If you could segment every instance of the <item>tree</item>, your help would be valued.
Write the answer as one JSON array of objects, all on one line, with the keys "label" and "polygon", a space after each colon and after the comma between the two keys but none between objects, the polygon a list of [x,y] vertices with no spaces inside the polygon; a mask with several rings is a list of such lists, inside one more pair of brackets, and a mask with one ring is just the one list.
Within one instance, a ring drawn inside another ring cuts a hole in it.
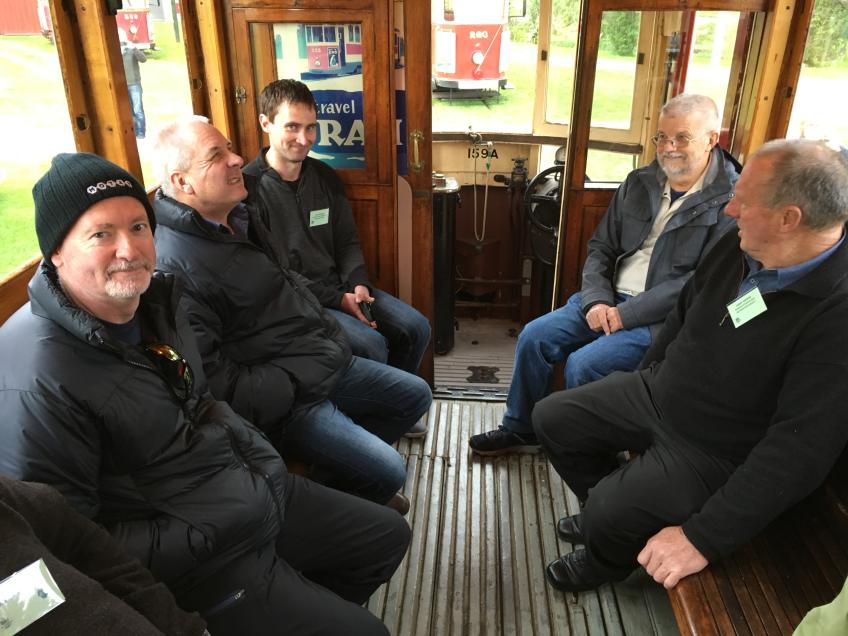
[{"label": "tree", "polygon": [[816,0],[810,24],[808,37],[803,62],[812,67],[819,67],[831,65],[846,60],[848,52],[848,0]]},{"label": "tree", "polygon": [[600,48],[615,55],[624,56],[635,56],[638,40],[640,20],[640,13],[633,11],[614,11],[612,12],[605,12],[602,20]]}]

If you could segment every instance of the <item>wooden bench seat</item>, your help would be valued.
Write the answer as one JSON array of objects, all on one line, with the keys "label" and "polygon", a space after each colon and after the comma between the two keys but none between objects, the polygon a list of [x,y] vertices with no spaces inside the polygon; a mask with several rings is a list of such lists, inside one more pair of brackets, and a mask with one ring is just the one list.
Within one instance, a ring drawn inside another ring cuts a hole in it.
[{"label": "wooden bench seat", "polygon": [[760,535],[728,557],[681,581],[669,594],[681,634],[697,636],[722,635],[742,635],[765,636],[790,635],[810,608],[830,602],[841,589],[848,574],[848,454],[843,453],[826,482],[809,497],[779,517]]}]

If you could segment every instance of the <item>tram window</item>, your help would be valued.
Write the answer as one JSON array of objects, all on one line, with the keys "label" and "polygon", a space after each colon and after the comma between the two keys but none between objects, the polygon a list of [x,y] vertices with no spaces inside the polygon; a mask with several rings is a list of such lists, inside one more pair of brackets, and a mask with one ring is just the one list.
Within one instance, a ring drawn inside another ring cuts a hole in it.
[{"label": "tram window", "polygon": [[[621,181],[632,168],[649,162],[654,156],[653,150],[647,143],[647,137],[654,133],[660,107],[671,96],[685,92],[704,94],[714,98],[725,126],[732,129],[734,113],[722,114],[725,104],[735,104],[737,96],[733,93],[742,83],[739,77],[731,77],[732,69],[742,74],[746,55],[745,34],[740,37],[738,28],[750,15],[736,12],[649,12],[612,11],[603,13],[592,106],[590,140],[586,177],[587,181]],[[592,148],[593,141],[622,147],[619,152],[607,152]]]},{"label": "tram window", "polygon": [[848,147],[848,123],[842,111],[844,104],[842,99],[836,97],[848,83],[848,5],[838,0],[817,0],[814,6],[810,27],[787,133],[787,137],[794,138],[802,137],[827,140]]},{"label": "tram window", "polygon": [[137,144],[145,186],[149,188],[158,184],[160,177],[154,166],[152,149],[153,137],[160,126],[179,117],[193,113],[181,18],[171,12],[169,2],[156,7],[153,2],[135,1],[150,7],[140,14],[141,21],[135,23],[135,33],[127,22],[122,21],[122,10],[117,14],[119,37],[124,37],[136,47],[142,49],[148,61],[138,65],[143,92],[142,97],[146,128],[144,137],[139,138],[137,129]]},{"label": "tram window", "polygon": [[476,131],[524,133],[532,132],[537,54],[538,10],[539,0],[529,0],[525,16],[522,2],[506,0],[432,0],[432,77],[431,75],[433,131],[438,132],[467,131],[470,125]]},{"label": "tram window", "polygon": [[561,0],[555,3],[556,17],[551,19],[547,58],[546,93],[545,122],[567,125],[572,106],[574,65],[575,59],[579,12],[579,0]]},{"label": "tram window", "polygon": [[605,12],[602,21],[598,63],[596,73],[595,96],[591,122],[592,127],[623,129],[629,129],[632,116],[635,87],[633,79],[636,74],[639,34],[640,30],[640,13],[633,11]]},{"label": "tram window", "polygon": [[587,183],[618,183],[624,181],[628,173],[637,167],[637,155],[598,150],[590,148],[587,156],[586,179]]},{"label": "tram window", "polygon": [[64,89],[64,83],[55,45],[47,37],[37,34],[16,36],[6,35],[0,37],[0,57],[3,61],[2,80],[0,84],[0,127],[4,131],[3,140],[4,151],[0,153],[0,272],[0,279],[40,253],[34,229],[34,217],[31,191],[35,182],[48,168],[52,157],[57,153],[75,151],[75,145]]},{"label": "tram window", "polygon": [[733,12],[705,11],[693,15],[688,68],[685,80],[685,92],[708,95],[714,99],[719,108],[719,114],[723,117],[723,108],[729,83],[734,47],[741,13]]}]

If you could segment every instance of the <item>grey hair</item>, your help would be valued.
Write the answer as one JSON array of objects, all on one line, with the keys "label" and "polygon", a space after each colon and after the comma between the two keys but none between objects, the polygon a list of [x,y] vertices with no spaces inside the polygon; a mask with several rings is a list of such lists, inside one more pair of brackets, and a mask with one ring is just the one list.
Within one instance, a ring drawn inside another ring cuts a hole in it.
[{"label": "grey hair", "polygon": [[848,222],[848,159],[845,154],[832,148],[824,141],[805,139],[780,139],[767,142],[755,151],[752,156],[769,160],[771,169],[767,179],[767,185],[762,204],[766,207],[775,208],[787,205],[797,205],[802,211],[802,223],[811,230],[829,229]]},{"label": "grey hair", "polygon": [[156,133],[153,148],[153,164],[161,187],[164,193],[171,198],[175,198],[176,193],[170,179],[170,175],[175,171],[187,171],[194,157],[194,137],[189,130],[197,123],[209,123],[208,117],[198,115],[190,115],[175,120],[161,127]]},{"label": "grey hair", "polygon": [[707,96],[695,94],[688,94],[684,93],[676,96],[669,100],[661,109],[661,115],[670,116],[684,116],[696,112],[701,113],[704,117],[709,132],[719,132],[721,124],[718,109],[714,100]]}]

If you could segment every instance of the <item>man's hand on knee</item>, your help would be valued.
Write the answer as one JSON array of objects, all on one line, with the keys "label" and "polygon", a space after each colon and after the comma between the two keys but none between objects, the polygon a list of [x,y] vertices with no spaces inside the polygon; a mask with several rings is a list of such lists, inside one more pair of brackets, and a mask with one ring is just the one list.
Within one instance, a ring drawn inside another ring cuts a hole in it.
[{"label": "man's hand on knee", "polygon": [[609,327],[608,335],[622,329],[623,325],[618,308],[616,307],[608,307],[606,314],[607,323]]},{"label": "man's hand on knee", "polygon": [[671,589],[684,577],[702,570],[709,563],[688,539],[680,526],[671,526],[663,529],[650,538],[636,559],[655,580],[667,589]]},{"label": "man's hand on knee", "polygon": [[603,330],[606,335],[609,335],[610,331],[610,327],[607,316],[607,313],[611,306],[600,303],[592,306],[586,314],[586,320],[589,327],[594,331],[598,331]]}]

